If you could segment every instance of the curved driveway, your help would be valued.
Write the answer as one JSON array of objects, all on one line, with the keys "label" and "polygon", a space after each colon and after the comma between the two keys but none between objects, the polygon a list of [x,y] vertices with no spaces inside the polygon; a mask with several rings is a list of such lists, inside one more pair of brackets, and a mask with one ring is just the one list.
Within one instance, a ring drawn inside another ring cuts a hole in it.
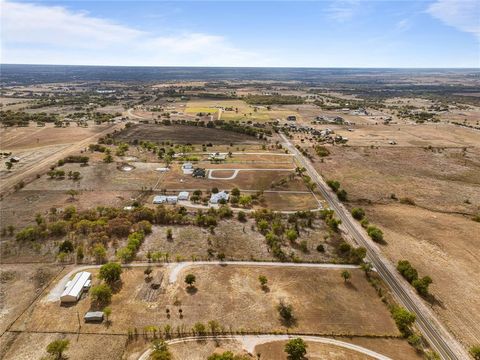
[{"label": "curved driveway", "polygon": [[[250,353],[253,353],[256,346],[262,344],[277,341],[282,341],[300,337],[301,338],[306,341],[314,342],[337,346],[343,348],[367,355],[378,360],[392,360],[391,358],[360,346],[334,339],[316,336],[275,335],[233,335],[231,336],[210,336],[192,337],[173,339],[166,342],[170,345],[187,342],[191,342],[200,340],[216,340],[220,339],[225,340],[235,340],[240,342],[245,350]],[[151,352],[150,348],[137,359],[140,360],[148,360]]]}]

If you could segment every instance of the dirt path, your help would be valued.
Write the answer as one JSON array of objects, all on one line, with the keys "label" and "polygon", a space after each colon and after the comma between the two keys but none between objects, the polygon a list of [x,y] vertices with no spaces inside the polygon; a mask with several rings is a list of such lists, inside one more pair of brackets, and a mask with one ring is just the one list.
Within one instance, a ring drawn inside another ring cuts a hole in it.
[{"label": "dirt path", "polygon": [[9,192],[14,186],[22,181],[27,182],[29,178],[33,178],[40,173],[59,160],[75,152],[82,150],[90,144],[95,142],[99,138],[114,130],[122,128],[124,124],[115,124],[110,126],[106,129],[83,140],[53,153],[42,160],[35,163],[18,173],[1,182],[1,196]]},{"label": "dirt path", "polygon": [[[240,342],[245,350],[250,353],[254,353],[255,347],[262,344],[277,341],[284,341],[299,337],[306,341],[320,343],[337,346],[358,352],[369,356],[378,360],[392,360],[391,358],[366,348],[356,345],[334,339],[316,336],[276,335],[234,335],[230,336],[207,336],[191,337],[169,340],[166,342],[170,345],[181,343],[203,340],[217,340],[221,339],[226,340],[235,340]],[[147,349],[137,360],[148,360],[152,349]]]},{"label": "dirt path", "polygon": [[[208,172],[208,179],[219,180],[231,180],[237,177],[238,173],[241,171],[284,171],[286,172],[295,170],[295,168],[291,169],[280,169],[276,168],[272,169],[264,169],[252,168],[242,169],[228,168],[224,169],[220,168],[216,168],[214,169],[209,169]],[[215,172],[216,171],[233,171],[232,175],[228,177],[217,177],[213,176],[213,172]]]}]

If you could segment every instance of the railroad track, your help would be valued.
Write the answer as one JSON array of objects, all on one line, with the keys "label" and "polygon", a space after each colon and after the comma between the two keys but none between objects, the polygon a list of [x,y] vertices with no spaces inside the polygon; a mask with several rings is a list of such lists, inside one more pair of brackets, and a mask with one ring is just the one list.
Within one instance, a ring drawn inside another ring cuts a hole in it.
[{"label": "railroad track", "polygon": [[409,284],[400,276],[391,262],[384,257],[378,246],[371,241],[367,234],[353,218],[348,211],[329,188],[325,181],[318,173],[312,165],[288,139],[283,133],[279,133],[289,151],[293,153],[300,164],[304,167],[311,178],[317,184],[318,188],[322,195],[341,220],[343,228],[351,235],[358,245],[365,247],[367,250],[367,257],[374,266],[378,273],[392,291],[395,297],[406,309],[416,314],[416,324],[433,349],[438,352],[442,359],[449,360],[463,360],[471,358],[462,346],[446,329],[439,321],[428,307],[423,302],[419,295],[414,292]]}]

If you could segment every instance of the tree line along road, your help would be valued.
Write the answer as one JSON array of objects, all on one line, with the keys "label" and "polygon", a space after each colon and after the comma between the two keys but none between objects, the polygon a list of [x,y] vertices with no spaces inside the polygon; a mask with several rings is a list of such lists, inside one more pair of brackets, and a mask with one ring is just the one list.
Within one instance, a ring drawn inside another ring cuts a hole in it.
[{"label": "tree line along road", "polygon": [[343,229],[351,236],[353,237],[357,244],[367,249],[367,256],[379,274],[392,291],[396,299],[408,310],[415,313],[417,326],[435,351],[445,360],[462,360],[470,358],[467,352],[461,345],[446,329],[439,321],[428,307],[423,302],[419,295],[415,293],[409,284],[400,276],[391,262],[384,256],[379,248],[368,236],[364,230],[353,218],[348,211],[329,188],[325,181],[318,173],[312,165],[289,140],[284,133],[280,133],[281,138],[283,139],[284,145],[290,152],[294,154],[297,160],[306,170],[308,174],[317,185],[322,195],[341,220]]}]

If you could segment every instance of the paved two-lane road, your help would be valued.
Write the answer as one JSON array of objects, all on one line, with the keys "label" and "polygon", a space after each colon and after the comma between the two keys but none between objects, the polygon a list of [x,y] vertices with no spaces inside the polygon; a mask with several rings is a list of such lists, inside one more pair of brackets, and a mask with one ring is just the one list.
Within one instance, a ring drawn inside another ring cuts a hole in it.
[{"label": "paved two-lane road", "polygon": [[280,133],[286,148],[293,153],[301,166],[305,167],[308,174],[317,185],[319,190],[324,198],[342,221],[342,227],[349,235],[353,237],[357,244],[366,248],[368,258],[372,263],[384,281],[388,284],[397,300],[410,311],[416,314],[416,322],[423,335],[427,340],[435,351],[437,351],[443,359],[454,360],[462,360],[469,359],[469,355],[461,345],[446,329],[437,319],[432,311],[425,305],[420,297],[400,275],[396,270],[394,266],[382,253],[379,247],[371,241],[363,228],[353,218],[348,211],[329,188],[324,180],[318,173],[312,165],[288,139],[283,133]]}]

